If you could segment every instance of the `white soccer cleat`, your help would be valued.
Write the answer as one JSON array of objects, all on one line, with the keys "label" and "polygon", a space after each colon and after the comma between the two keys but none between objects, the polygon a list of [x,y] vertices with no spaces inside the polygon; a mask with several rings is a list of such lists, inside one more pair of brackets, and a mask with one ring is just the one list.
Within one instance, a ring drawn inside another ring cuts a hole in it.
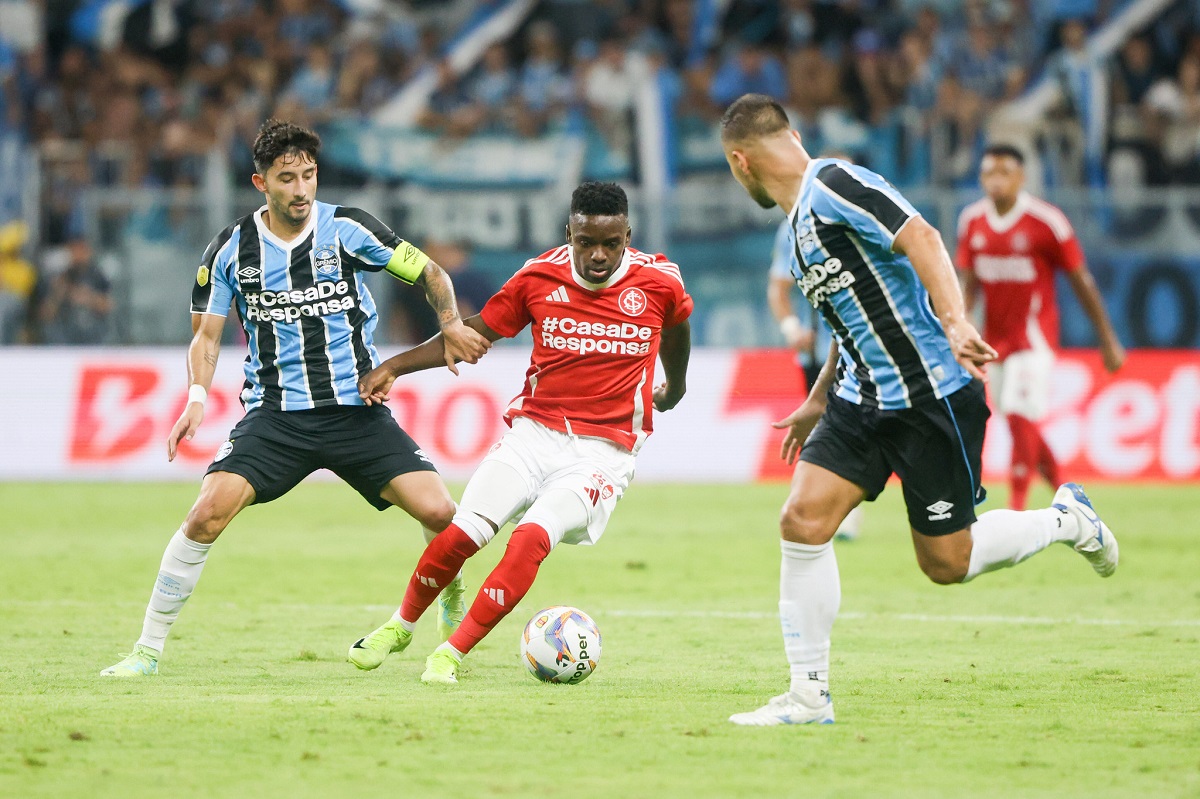
[{"label": "white soccer cleat", "polygon": [[767,704],[753,711],[735,714],[728,718],[732,723],[742,726],[772,726],[790,724],[834,724],[834,715],[831,697],[828,691],[823,690],[801,693],[789,692],[772,698]]},{"label": "white soccer cleat", "polygon": [[1102,522],[1082,487],[1075,483],[1066,483],[1061,486],[1054,496],[1052,506],[1075,517],[1078,522],[1079,532],[1073,548],[1085,557],[1101,577],[1109,577],[1115,572],[1119,561],[1119,549],[1117,541],[1111,530]]}]

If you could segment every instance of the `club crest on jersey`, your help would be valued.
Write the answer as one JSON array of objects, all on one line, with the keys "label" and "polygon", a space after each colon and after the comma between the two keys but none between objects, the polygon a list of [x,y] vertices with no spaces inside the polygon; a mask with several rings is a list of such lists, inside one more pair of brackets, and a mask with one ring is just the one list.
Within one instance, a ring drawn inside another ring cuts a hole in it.
[{"label": "club crest on jersey", "polygon": [[1017,252],[1026,252],[1029,248],[1029,243],[1028,238],[1023,232],[1018,232],[1013,235],[1012,242],[1013,249]]},{"label": "club crest on jersey", "polygon": [[198,268],[196,276],[196,282],[200,287],[204,287],[208,283],[210,271],[208,267],[202,264]]},{"label": "club crest on jersey", "polygon": [[314,260],[318,274],[324,276],[329,276],[336,275],[340,269],[340,260],[334,248],[326,245],[316,248],[314,255]]},{"label": "club crest on jersey", "polygon": [[618,297],[618,305],[625,314],[631,316],[638,316],[643,313],[647,306],[647,300],[644,293],[641,289],[634,287],[624,289]]}]

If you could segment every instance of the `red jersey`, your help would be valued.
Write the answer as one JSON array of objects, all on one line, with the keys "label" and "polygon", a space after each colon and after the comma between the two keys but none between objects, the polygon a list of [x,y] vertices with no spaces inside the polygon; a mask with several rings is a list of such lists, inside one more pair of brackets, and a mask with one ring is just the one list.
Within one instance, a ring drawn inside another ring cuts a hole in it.
[{"label": "red jersey", "polygon": [[1055,296],[1054,269],[1072,271],[1084,266],[1084,255],[1070,223],[1062,212],[1051,204],[1021,192],[1014,206],[1003,216],[998,215],[991,200],[986,197],[964,208],[958,223],[957,265],[960,269],[974,273],[982,288],[985,304],[984,339],[997,350],[1001,359],[1016,351],[1034,348],[1058,348],[1058,311]]},{"label": "red jersey", "polygon": [[564,245],[527,262],[486,304],[480,314],[489,328],[506,337],[514,336],[527,325],[532,325],[534,347],[523,390],[510,404],[504,417],[510,425],[513,418],[522,415],[560,432],[605,438],[635,454],[652,430],[652,396],[655,365],[662,329],[684,322],[692,312],[693,302],[684,287],[679,268],[661,255],[649,255],[627,247],[620,266],[602,287],[587,283],[575,271],[569,246]]}]

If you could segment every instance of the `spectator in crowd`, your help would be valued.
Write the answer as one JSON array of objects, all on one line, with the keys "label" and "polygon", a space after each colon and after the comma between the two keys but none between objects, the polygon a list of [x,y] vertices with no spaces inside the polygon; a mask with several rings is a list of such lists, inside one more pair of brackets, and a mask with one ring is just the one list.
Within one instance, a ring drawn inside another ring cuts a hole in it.
[{"label": "spectator in crowd", "polygon": [[[422,250],[451,276],[460,315],[464,319],[477,314],[495,292],[496,286],[490,278],[472,265],[470,245],[463,241],[456,241],[431,239],[424,244]],[[415,344],[427,340],[441,331],[435,314],[421,293],[412,291],[410,287],[398,285],[393,295],[389,325],[391,341],[399,343]]]},{"label": "spectator in crowd", "polygon": [[632,115],[639,78],[624,49],[621,39],[610,38],[601,42],[597,58],[588,67],[583,80],[583,93],[589,117],[602,135],[609,149],[615,153],[628,154],[632,149]]},{"label": "spectator in crowd", "polygon": [[710,92],[712,101],[719,106],[725,106],[745,93],[759,93],[781,100],[787,97],[787,81],[783,67],[778,58],[761,46],[748,42],[742,42],[735,45],[725,57],[713,78]]},{"label": "spectator in crowd", "polygon": [[530,26],[527,36],[527,56],[520,72],[518,84],[519,112],[516,122],[517,132],[526,136],[534,136],[543,132],[548,122],[562,115],[571,102],[573,87],[563,71],[562,57],[559,49],[555,30],[549,22],[541,21]]},{"label": "spectator in crowd", "polygon": [[113,308],[110,283],[94,261],[92,249],[86,239],[79,237],[69,242],[66,247],[68,260],[64,269],[51,276],[46,276],[47,286],[39,290],[40,300],[37,314],[43,341],[49,344],[102,344],[108,340],[111,328],[110,319]]},{"label": "spectator in crowd", "polygon": [[37,279],[36,269],[21,255],[28,236],[28,225],[19,221],[12,221],[0,227],[0,344],[21,343],[25,338],[26,314]]}]

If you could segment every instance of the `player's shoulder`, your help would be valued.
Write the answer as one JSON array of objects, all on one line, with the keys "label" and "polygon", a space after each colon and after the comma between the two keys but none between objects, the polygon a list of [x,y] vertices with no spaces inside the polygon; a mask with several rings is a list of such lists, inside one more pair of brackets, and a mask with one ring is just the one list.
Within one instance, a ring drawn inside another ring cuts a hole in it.
[{"label": "player's shoulder", "polygon": [[542,276],[556,277],[565,270],[570,270],[571,264],[569,247],[564,244],[543,253],[533,258],[528,259],[513,276],[529,277]]},{"label": "player's shoulder", "polygon": [[627,249],[630,267],[637,277],[639,282],[666,287],[673,291],[684,286],[684,282],[680,268],[665,255],[661,253],[649,253],[640,251],[631,247]]},{"label": "player's shoulder", "polygon": [[1028,194],[1025,199],[1025,217],[1047,227],[1059,241],[1065,241],[1074,235],[1073,229],[1066,215],[1056,206],[1042,199]]},{"label": "player's shoulder", "polygon": [[254,226],[253,214],[248,214],[225,228],[212,238],[205,250],[202,261],[205,266],[211,268],[219,262],[226,262],[230,259],[230,255],[236,248],[246,225]]},{"label": "player's shoulder", "polygon": [[982,197],[963,208],[959,215],[958,222],[958,232],[961,237],[966,228],[978,220],[986,219],[987,212],[991,201],[986,197]]}]

